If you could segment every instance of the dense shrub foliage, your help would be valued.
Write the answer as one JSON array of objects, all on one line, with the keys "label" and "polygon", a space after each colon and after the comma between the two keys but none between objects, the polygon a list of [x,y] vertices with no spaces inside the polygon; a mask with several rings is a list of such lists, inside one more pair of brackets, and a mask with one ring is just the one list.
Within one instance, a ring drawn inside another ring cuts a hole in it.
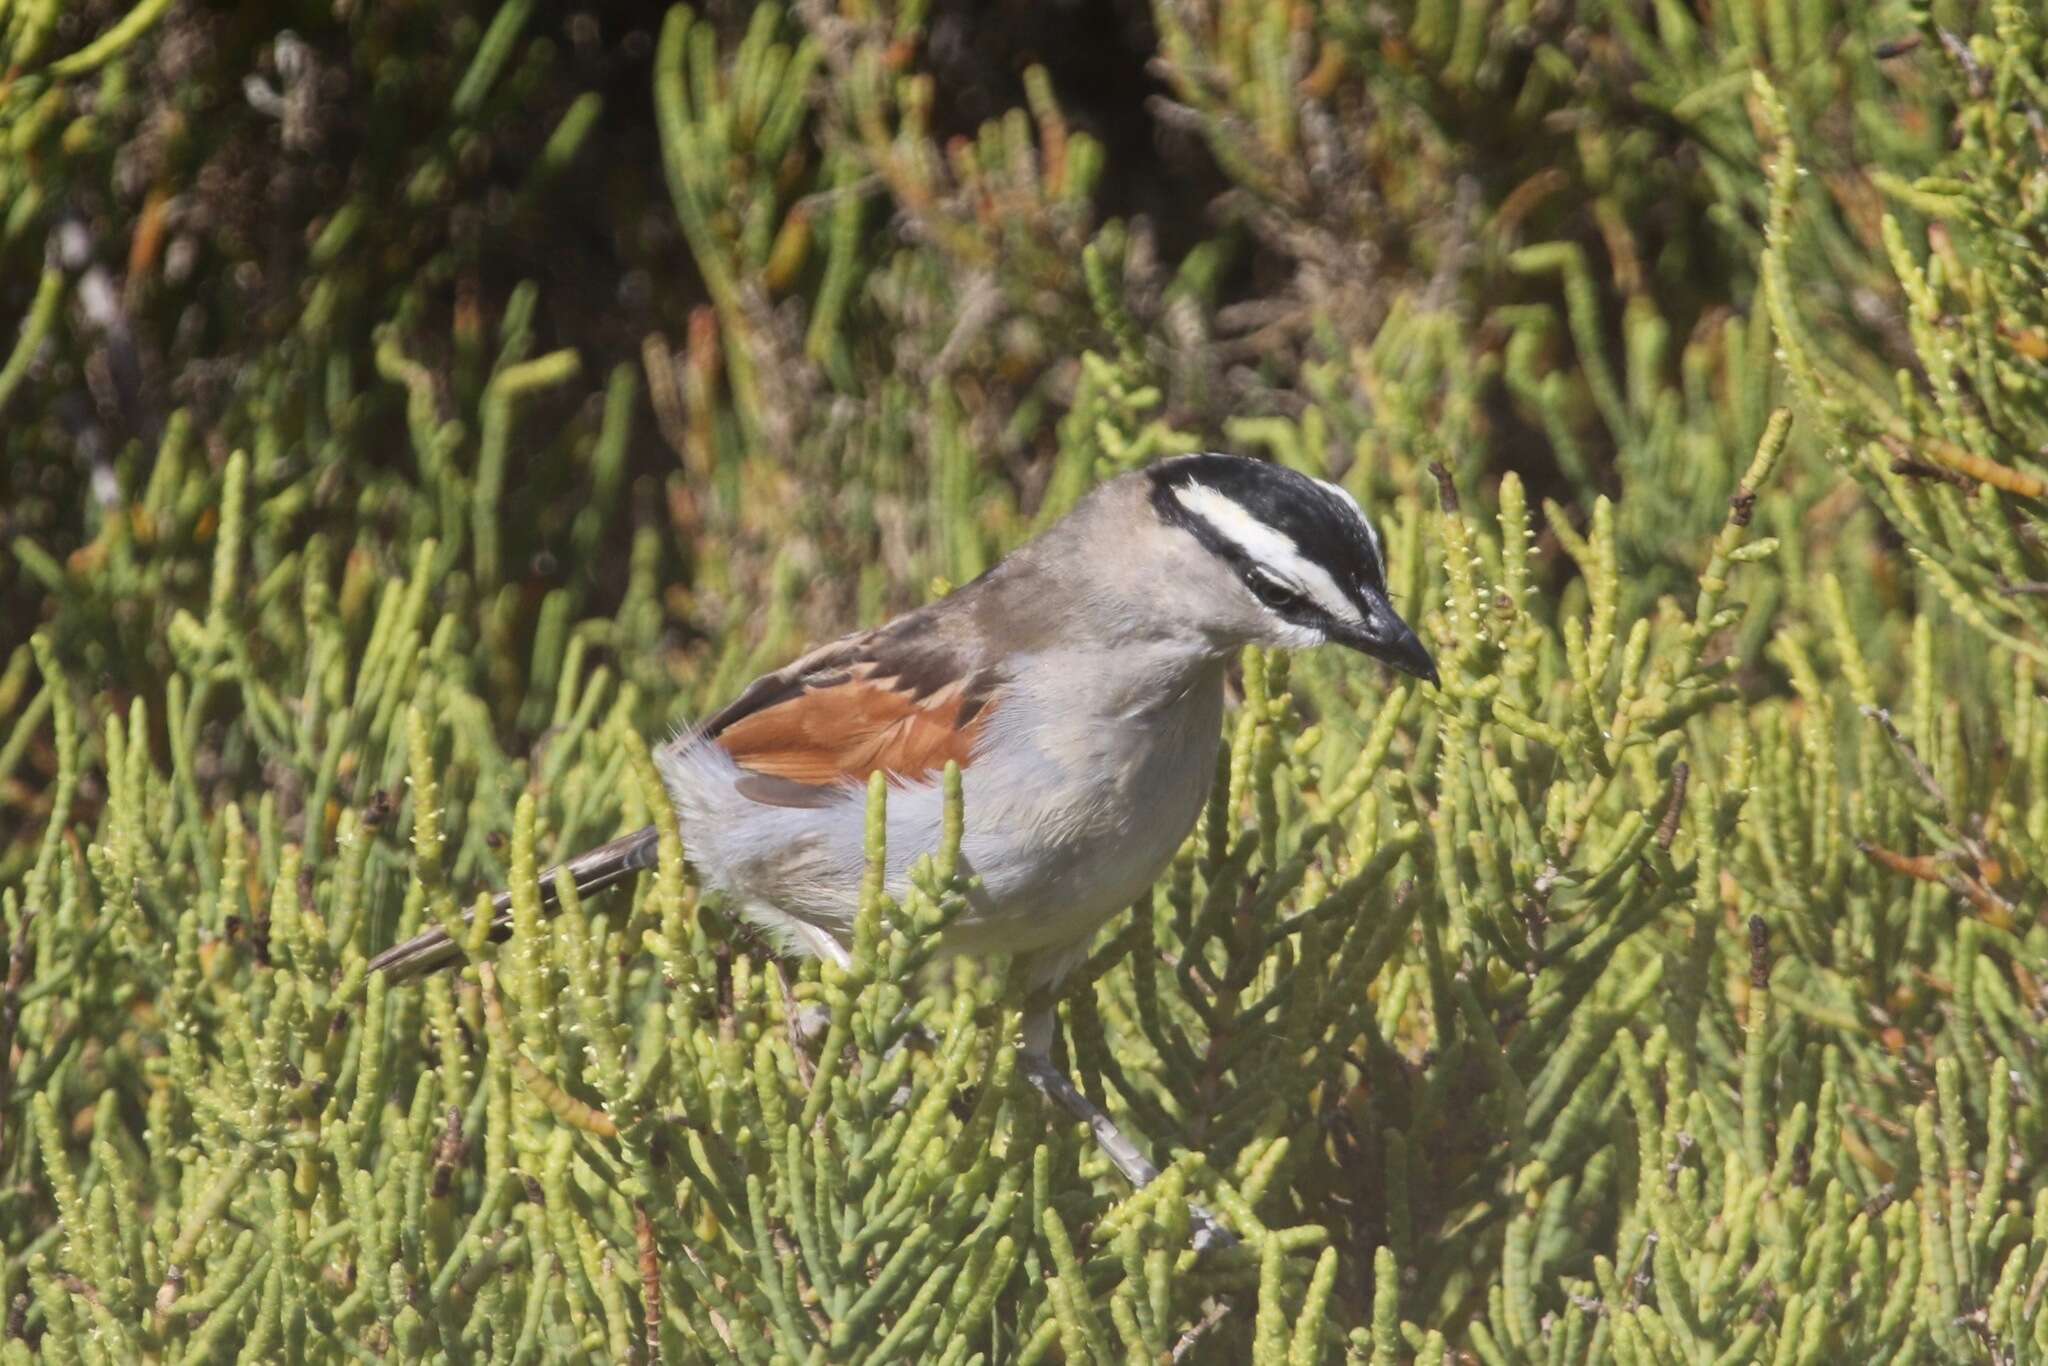
[{"label": "dense shrub foliage", "polygon": [[[2048,25],[2018,3],[1163,0],[1067,7],[876,0],[569,12],[539,5],[17,0],[0,29],[0,390],[0,1361],[267,1360],[1872,1362],[2048,1360],[2048,70]],[[1088,1093],[1151,1143],[1166,1175],[1138,1194],[1016,1072],[1020,993],[1002,964],[933,960],[930,933],[961,893],[945,858],[900,907],[869,891],[852,971],[777,962],[694,888],[646,746],[804,643],[964,583],[1101,478],[1163,453],[1208,447],[1260,454],[1346,484],[1382,521],[1395,596],[1438,653],[1443,689],[1404,687],[1352,658],[1247,656],[1206,816],[1153,895],[1111,925],[1066,996],[1057,1051]],[[462,974],[392,988],[367,957],[502,885],[513,889],[515,934]],[[538,866],[650,819],[663,826],[660,872],[542,922]],[[1236,1248],[1190,1250],[1190,1199],[1243,1235]]]}]

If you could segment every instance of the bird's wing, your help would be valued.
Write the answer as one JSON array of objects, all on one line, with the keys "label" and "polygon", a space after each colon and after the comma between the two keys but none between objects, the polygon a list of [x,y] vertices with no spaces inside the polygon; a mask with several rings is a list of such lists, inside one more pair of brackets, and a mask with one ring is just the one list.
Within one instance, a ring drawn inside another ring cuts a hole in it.
[{"label": "bird's wing", "polygon": [[899,623],[827,646],[757,681],[700,729],[698,737],[720,746],[752,779],[745,788],[750,797],[783,805],[809,805],[882,772],[895,782],[930,781],[950,760],[966,768],[975,758],[977,739],[1000,701],[1001,675],[996,669],[977,665],[969,651],[953,648]]}]

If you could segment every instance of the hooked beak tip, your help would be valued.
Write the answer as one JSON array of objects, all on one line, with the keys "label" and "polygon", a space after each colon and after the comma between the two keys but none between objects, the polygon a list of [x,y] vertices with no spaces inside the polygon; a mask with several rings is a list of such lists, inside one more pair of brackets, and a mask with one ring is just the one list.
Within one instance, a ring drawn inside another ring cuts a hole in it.
[{"label": "hooked beak tip", "polygon": [[1398,671],[1428,682],[1434,688],[1441,689],[1440,675],[1433,660],[1420,645],[1419,641],[1414,641],[1414,653],[1402,652],[1398,654],[1390,652],[1376,656],[1386,664]]},{"label": "hooked beak tip", "polygon": [[1369,617],[1367,626],[1342,642],[1401,673],[1426,681],[1433,687],[1441,689],[1440,675],[1431,655],[1414,629],[1389,612]]}]

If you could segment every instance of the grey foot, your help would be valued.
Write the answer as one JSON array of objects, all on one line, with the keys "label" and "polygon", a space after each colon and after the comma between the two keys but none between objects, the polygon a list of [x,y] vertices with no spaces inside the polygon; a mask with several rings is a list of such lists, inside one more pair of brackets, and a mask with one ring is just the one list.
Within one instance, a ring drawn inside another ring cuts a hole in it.
[{"label": "grey foot", "polygon": [[[1039,1091],[1089,1126],[1101,1150],[1134,1187],[1144,1188],[1159,1176],[1158,1168],[1141,1153],[1115,1122],[1055,1068],[1045,1054],[1029,1047],[1018,1050],[1018,1059],[1025,1075]],[[1191,1202],[1190,1208],[1195,1228],[1192,1243],[1196,1252],[1235,1246],[1239,1240],[1202,1206]]]}]

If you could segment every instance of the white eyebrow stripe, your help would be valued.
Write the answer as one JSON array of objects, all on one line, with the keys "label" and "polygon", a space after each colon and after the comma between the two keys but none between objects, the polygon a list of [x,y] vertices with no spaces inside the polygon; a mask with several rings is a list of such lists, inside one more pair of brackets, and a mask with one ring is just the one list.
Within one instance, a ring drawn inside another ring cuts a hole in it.
[{"label": "white eyebrow stripe", "polygon": [[1351,509],[1365,527],[1382,581],[1386,576],[1386,567],[1382,542],[1376,527],[1353,495],[1341,486],[1331,482],[1318,479],[1317,483]]},{"label": "white eyebrow stripe", "polygon": [[1240,503],[1206,485],[1192,480],[1174,487],[1172,493],[1186,511],[1200,517],[1256,564],[1303,591],[1319,608],[1338,620],[1355,623],[1361,620],[1358,609],[1325,568],[1303,556],[1292,538],[1249,513]]}]

